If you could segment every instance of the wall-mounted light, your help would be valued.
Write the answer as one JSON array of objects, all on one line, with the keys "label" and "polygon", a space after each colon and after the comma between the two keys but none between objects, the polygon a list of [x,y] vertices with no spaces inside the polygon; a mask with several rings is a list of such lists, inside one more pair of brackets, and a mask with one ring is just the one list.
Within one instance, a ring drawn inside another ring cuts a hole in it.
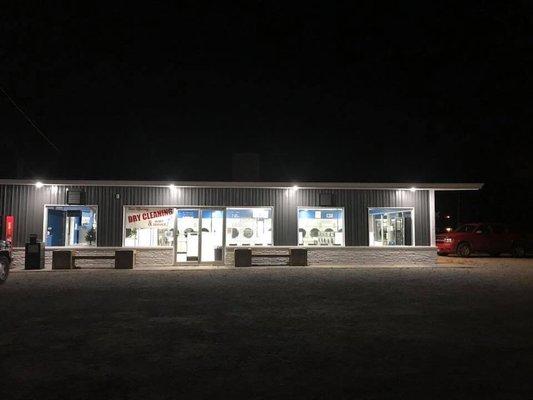
[{"label": "wall-mounted light", "polygon": [[285,196],[288,197],[291,193],[295,193],[299,189],[297,185],[292,186],[291,188],[287,188],[285,192]]},{"label": "wall-mounted light", "polygon": [[58,186],[56,185],[51,185],[50,190],[51,188],[51,193],[54,194],[56,194],[58,191]]},{"label": "wall-mounted light", "polygon": [[35,183],[35,187],[39,189],[43,187],[44,185],[42,182],[38,181]]},{"label": "wall-mounted light", "polygon": [[412,187],[409,189],[411,192],[415,192],[417,190],[416,187]]},{"label": "wall-mounted light", "polygon": [[170,184],[169,187],[170,192],[174,195],[178,193],[178,189],[174,184]]}]

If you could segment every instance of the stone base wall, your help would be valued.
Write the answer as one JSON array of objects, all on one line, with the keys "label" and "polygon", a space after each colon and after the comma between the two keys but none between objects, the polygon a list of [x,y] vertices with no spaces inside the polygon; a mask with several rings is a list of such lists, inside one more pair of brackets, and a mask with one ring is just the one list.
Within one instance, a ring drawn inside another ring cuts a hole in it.
[{"label": "stone base wall", "polygon": [[[136,261],[135,266],[169,266],[173,265],[173,252],[172,248],[135,248],[136,254]],[[105,247],[83,248],[74,248],[62,247],[61,250],[76,250],[79,255],[113,255],[115,250],[133,249],[125,247]],[[76,260],[76,266],[82,267],[86,266],[114,268],[114,260]],[[24,248],[13,248],[13,260],[12,269],[24,269],[25,256],[24,252]],[[51,268],[52,262],[52,252],[57,249],[46,249],[45,254],[45,268]]]},{"label": "stone base wall", "polygon": [[436,248],[430,247],[416,247],[407,246],[403,247],[388,248],[372,247],[351,247],[339,249],[334,248],[326,249],[310,249],[308,256],[309,265],[325,265],[329,264],[342,265],[435,265],[437,258],[437,252]]},{"label": "stone base wall", "polygon": [[[326,247],[320,248],[308,247],[308,265],[351,265],[355,266],[390,265],[435,265],[437,255],[435,247],[418,246],[414,247],[407,246],[403,247]],[[161,266],[173,266],[173,249],[169,247],[163,248],[136,248],[136,267]],[[60,248],[66,250],[76,250],[81,255],[112,255],[116,249],[132,249],[123,247],[96,247],[94,248]],[[77,260],[76,265],[80,267],[86,266],[114,268],[114,260]],[[252,247],[253,252],[269,254],[286,254],[290,247],[275,246],[277,247]],[[17,269],[24,269],[24,248],[15,248],[13,252],[14,258],[12,268]],[[282,264],[287,262],[287,258],[254,259],[254,263],[268,265]],[[234,266],[234,248],[226,248],[225,265]],[[45,256],[45,268],[51,268],[52,256],[53,249],[46,249]]]},{"label": "stone base wall", "polygon": [[[308,253],[308,263],[310,266],[315,265],[357,265],[361,266],[384,265],[433,265],[436,263],[437,251],[435,247],[423,246],[399,246],[397,247],[324,247],[320,248],[312,247],[307,247]],[[287,253],[290,247],[252,247],[253,252],[268,254],[274,254]],[[280,264],[288,260],[285,258],[271,258],[263,260],[257,259],[253,262],[258,264],[263,263],[266,265],[273,264]],[[235,248],[228,248],[226,252],[226,257],[225,261],[226,265],[234,265],[234,252]]]}]

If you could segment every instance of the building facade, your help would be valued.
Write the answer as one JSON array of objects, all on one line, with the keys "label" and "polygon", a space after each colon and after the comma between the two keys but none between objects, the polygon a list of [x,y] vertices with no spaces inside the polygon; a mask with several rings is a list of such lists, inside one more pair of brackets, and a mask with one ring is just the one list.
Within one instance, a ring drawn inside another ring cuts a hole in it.
[{"label": "building facade", "polygon": [[141,262],[146,257],[146,264],[232,264],[232,250],[238,247],[256,247],[266,251],[280,251],[287,247],[303,246],[309,249],[311,263],[314,257],[320,263],[357,263],[357,254],[364,254],[376,261],[382,254],[384,262],[399,255],[435,253],[435,225],[434,212],[435,190],[478,190],[481,184],[416,184],[308,183],[295,185],[291,183],[207,182],[58,181],[46,182],[15,180],[0,180],[0,212],[3,221],[10,216],[14,227],[8,233],[4,222],[2,234],[12,241],[15,248],[23,246],[30,234],[36,234],[46,245],[47,249],[72,248],[90,252],[107,251],[119,247],[136,248]]}]

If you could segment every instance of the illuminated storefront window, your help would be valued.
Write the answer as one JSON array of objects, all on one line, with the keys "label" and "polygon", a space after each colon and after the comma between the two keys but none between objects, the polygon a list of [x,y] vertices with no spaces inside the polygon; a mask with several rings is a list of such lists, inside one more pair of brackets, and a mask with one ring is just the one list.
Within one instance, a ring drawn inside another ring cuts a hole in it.
[{"label": "illuminated storefront window", "polygon": [[303,246],[344,246],[344,210],[341,208],[298,208],[298,245]]},{"label": "illuminated storefront window", "polygon": [[413,215],[415,211],[411,208],[369,208],[369,246],[399,246],[404,245],[409,246],[414,245],[414,220]]},{"label": "illuminated storefront window", "polygon": [[250,207],[252,208],[227,208],[226,221],[226,246],[271,246],[273,242],[272,221],[272,208]]},{"label": "illuminated storefront window", "polygon": [[174,209],[162,207],[138,207],[128,206],[124,208],[124,246],[129,247],[146,247],[169,246],[173,246],[174,214]]},{"label": "illuminated storefront window", "polygon": [[97,246],[97,206],[46,206],[45,209],[44,238],[46,246]]}]

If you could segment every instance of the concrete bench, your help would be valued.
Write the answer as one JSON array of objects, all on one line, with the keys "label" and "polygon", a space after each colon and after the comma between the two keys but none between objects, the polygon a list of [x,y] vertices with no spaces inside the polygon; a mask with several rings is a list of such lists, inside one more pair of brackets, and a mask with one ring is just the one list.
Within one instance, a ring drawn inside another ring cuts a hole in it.
[{"label": "concrete bench", "polygon": [[94,260],[111,259],[115,261],[114,266],[115,269],[133,269],[135,262],[135,250],[115,250],[113,255],[78,255],[78,251],[68,250],[54,250],[52,256],[52,269],[72,269],[76,268],[76,260]]},{"label": "concrete bench", "polygon": [[250,249],[235,249],[234,257],[235,263],[235,267],[245,267],[258,266],[263,264],[254,264],[252,259],[265,258],[287,258],[287,263],[281,265],[294,266],[307,266],[307,249],[296,248],[292,248],[287,251],[289,252],[276,254],[270,253],[255,253]]}]

